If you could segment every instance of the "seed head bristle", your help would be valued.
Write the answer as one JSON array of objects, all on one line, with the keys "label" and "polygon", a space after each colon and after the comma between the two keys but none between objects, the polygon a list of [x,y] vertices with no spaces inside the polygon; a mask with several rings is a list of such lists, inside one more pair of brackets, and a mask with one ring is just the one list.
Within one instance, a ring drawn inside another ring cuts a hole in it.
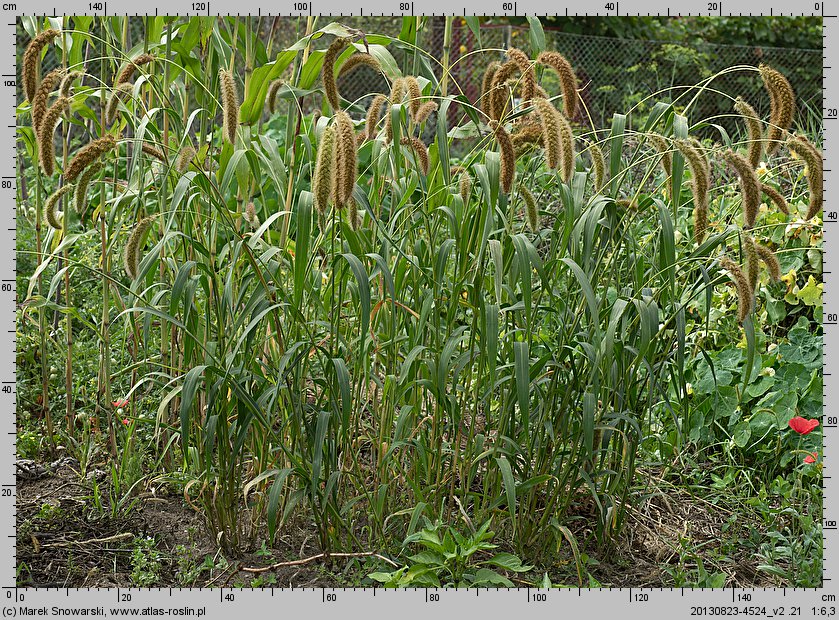
[{"label": "seed head bristle", "polygon": [[510,137],[513,144],[515,153],[517,157],[528,149],[532,145],[541,145],[543,136],[542,129],[542,125],[538,122],[517,126],[514,133],[512,133]]},{"label": "seed head bristle", "polygon": [[334,125],[330,125],[323,131],[317,152],[315,170],[312,184],[313,188],[315,208],[321,217],[325,216],[330,198],[333,192],[333,188],[336,183],[336,129]]},{"label": "seed head bristle", "polygon": [[165,164],[167,163],[165,154],[159,149],[148,143],[143,143],[141,148],[142,152],[156,159]]},{"label": "seed head bristle", "polygon": [[542,138],[543,146],[545,150],[546,162],[549,169],[555,169],[559,167],[562,156],[562,145],[560,139],[561,131],[560,126],[561,120],[559,112],[547,99],[536,97],[533,102],[541,122]]},{"label": "seed head bristle", "polygon": [[223,135],[229,143],[235,144],[236,136],[239,120],[239,104],[237,90],[234,77],[231,71],[221,69],[219,72],[221,91],[223,112]]},{"label": "seed head bristle", "polygon": [[802,159],[807,167],[808,190],[810,195],[808,210],[805,220],[810,220],[818,214],[823,208],[823,164],[824,160],[821,152],[806,138],[802,136],[791,136],[786,143],[788,148]]},{"label": "seed head bristle", "polygon": [[723,153],[723,157],[728,164],[737,172],[740,180],[744,223],[743,225],[745,229],[750,229],[754,227],[760,202],[760,184],[757,175],[748,160],[731,150],[728,150]]},{"label": "seed head bristle", "polygon": [[492,118],[491,113],[491,103],[493,88],[493,79],[496,72],[501,65],[498,61],[491,61],[488,65],[483,76],[482,83],[480,101],[481,108],[487,117]]},{"label": "seed head bristle", "polygon": [[53,41],[56,37],[60,35],[59,31],[55,29],[49,29],[41,32],[32,39],[24,53],[22,65],[22,79],[24,92],[28,100],[32,102],[38,87],[38,72],[41,61],[41,53],[44,47]]},{"label": "seed head bristle", "polygon": [[513,144],[508,133],[501,123],[494,121],[490,121],[490,128],[494,131],[496,140],[499,146],[501,163],[500,166],[500,182],[502,191],[507,195],[511,192],[514,180],[516,163]]},{"label": "seed head bristle", "polygon": [[176,171],[182,174],[188,170],[190,164],[196,156],[196,151],[191,143],[187,142],[181,149],[179,152],[175,162],[175,167]]},{"label": "seed head bristle", "polygon": [[744,119],[747,129],[748,151],[748,155],[747,159],[753,168],[757,168],[759,164],[763,148],[763,135],[762,124],[760,119],[753,107],[740,97],[738,97],[734,106],[735,111]]},{"label": "seed head bristle", "polygon": [[116,119],[119,103],[122,101],[127,101],[133,91],[133,84],[126,82],[119,85],[113,89],[106,104],[105,113],[105,121],[107,125],[112,125]]},{"label": "seed head bristle", "polygon": [[376,71],[381,73],[381,65],[375,57],[367,53],[357,53],[350,56],[346,60],[341,66],[338,73],[338,77],[341,77],[351,72],[361,66],[367,66]]},{"label": "seed head bristle", "polygon": [[514,61],[510,60],[500,66],[494,73],[490,91],[489,114],[490,119],[496,120],[500,120],[506,109],[506,107],[509,102],[509,90],[507,84],[508,81],[518,69],[517,65]]},{"label": "seed head bristle", "polygon": [[779,147],[783,135],[791,126],[795,110],[795,96],[792,86],[783,74],[765,64],[759,65],[759,71],[770,97],[771,108],[769,125],[766,138],[766,155],[772,155]]},{"label": "seed head bristle", "polygon": [[761,184],[760,186],[761,192],[769,197],[772,202],[780,211],[786,215],[789,215],[789,206],[784,196],[775,188],[766,184]]},{"label": "seed head bristle", "polygon": [[104,167],[101,162],[96,162],[86,168],[80,176],[75,186],[74,199],[75,210],[81,215],[85,210],[87,194],[88,188],[93,179]]},{"label": "seed head bristle", "polygon": [[335,203],[338,209],[346,207],[352,199],[352,194],[357,176],[357,150],[354,128],[351,118],[346,112],[340,111],[335,115],[337,135],[337,149],[338,179],[335,194],[336,198]]},{"label": "seed head bristle", "polygon": [[333,111],[337,112],[340,108],[340,100],[335,73],[335,62],[340,53],[346,48],[349,43],[349,39],[345,38],[335,38],[324,54],[322,70],[322,78],[325,95]]},{"label": "seed head bristle", "polygon": [[425,122],[433,112],[437,111],[438,107],[437,103],[433,101],[426,101],[420,105],[419,109],[414,117],[414,122],[417,124],[421,124]]},{"label": "seed head bristle", "polygon": [[43,118],[37,136],[37,140],[39,152],[39,162],[44,173],[48,176],[52,175],[55,170],[54,144],[53,139],[55,130],[61,117],[69,108],[70,101],[68,97],[59,97],[48,109]]},{"label": "seed head bristle", "polygon": [[752,309],[753,299],[752,291],[750,290],[748,281],[745,275],[737,264],[728,257],[724,257],[720,262],[721,267],[728,271],[735,285],[738,298],[738,320],[741,324],[747,318]]},{"label": "seed head bristle", "polygon": [[575,151],[573,131],[567,118],[560,112],[558,112],[561,150],[561,177],[564,182],[568,183],[573,175],[575,170]]},{"label": "seed head bristle", "polygon": [[[697,244],[701,244],[707,231],[708,221],[708,194],[710,187],[710,165],[704,152],[697,144],[689,140],[678,139],[674,141],[674,145],[684,157],[692,174],[692,191],[694,203],[694,238]],[[678,191],[674,187],[672,192]]]},{"label": "seed head bristle", "polygon": [[36,133],[37,133],[48,108],[48,97],[62,78],[64,74],[64,70],[60,68],[50,71],[41,81],[31,101],[31,108],[32,126]]},{"label": "seed head bristle", "polygon": [[63,217],[57,213],[58,204],[62,196],[73,190],[74,186],[70,183],[61,187],[48,198],[44,206],[45,217],[49,225],[54,229],[59,230],[63,228]]},{"label": "seed head bristle", "polygon": [[132,61],[129,61],[119,74],[113,84],[114,88],[133,79],[134,74],[139,67],[154,61],[154,56],[146,53],[139,56]]},{"label": "seed head bristle", "polygon": [[769,248],[760,244],[755,244],[756,250],[760,260],[764,262],[769,272],[771,278],[776,281],[781,281],[781,268],[777,257],[773,251]]},{"label": "seed head bristle", "polygon": [[578,104],[577,79],[576,75],[567,59],[561,53],[554,51],[543,51],[537,59],[537,62],[550,68],[556,73],[559,78],[561,88],[563,96],[563,101],[565,113],[568,118],[574,118],[577,112]]},{"label": "seed head bristle", "polygon": [[79,150],[68,166],[63,175],[67,181],[75,181],[78,176],[82,172],[99,157],[104,153],[116,147],[116,139],[114,135],[110,134],[105,135],[89,143]]},{"label": "seed head bristle", "polygon": [[256,212],[255,206],[253,202],[248,202],[243,216],[246,222],[247,222],[251,229],[257,229],[260,225],[260,220]]},{"label": "seed head bristle", "polygon": [[286,82],[282,79],[275,79],[270,84],[268,90],[266,99],[269,112],[273,114],[276,108],[276,102],[278,91]]},{"label": "seed head bristle", "polygon": [[430,164],[427,149],[427,147],[418,137],[402,137],[401,142],[404,145],[410,146],[413,151],[416,155],[416,160],[423,175],[427,176]]},{"label": "seed head bristle", "polygon": [[372,140],[375,138],[377,125],[383,108],[387,101],[387,97],[381,93],[375,96],[368,109],[365,124],[365,131],[367,139]]},{"label": "seed head bristle", "polygon": [[520,81],[521,98],[524,103],[528,102],[533,99],[536,93],[536,82],[535,71],[529,57],[524,52],[517,48],[512,47],[508,49],[506,53],[508,58],[515,64],[521,76]]},{"label": "seed head bristle", "polygon": [[156,216],[150,216],[142,219],[136,224],[130,235],[125,249],[124,260],[124,265],[127,275],[133,280],[138,277],[139,265],[141,256],[141,252],[146,240],[147,235]]},{"label": "seed head bristle", "polygon": [[525,214],[528,225],[532,232],[537,232],[540,227],[540,220],[538,207],[535,199],[533,195],[525,185],[520,183],[517,188],[518,192],[525,204]]}]

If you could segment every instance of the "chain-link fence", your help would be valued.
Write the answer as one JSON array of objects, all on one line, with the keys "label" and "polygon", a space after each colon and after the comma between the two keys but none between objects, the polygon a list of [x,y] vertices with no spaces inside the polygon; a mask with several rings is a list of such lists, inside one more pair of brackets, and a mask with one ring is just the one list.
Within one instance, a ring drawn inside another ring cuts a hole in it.
[{"label": "chain-link fence", "polygon": [[[716,74],[689,109],[690,123],[706,120],[733,132],[738,127],[732,113],[733,97],[742,96],[766,117],[769,112],[769,99],[756,72],[748,69],[764,62],[782,71],[789,79],[798,97],[801,122],[822,117],[822,50],[710,44],[681,45],[677,43],[571,34],[558,29],[545,29],[546,48],[559,51],[569,59],[577,73],[585,106],[577,122],[599,128],[607,127],[613,113],[633,111],[638,118],[657,101],[672,101],[683,110],[697,92],[686,93],[684,87],[694,85]],[[449,93],[460,92],[473,102],[478,102],[483,74],[490,61],[503,59],[503,51],[512,45],[530,52],[530,34],[527,26],[481,25],[480,41],[463,19],[455,19],[451,39],[451,74]],[[260,18],[258,25],[264,41],[271,40],[274,51],[289,46],[301,37],[304,19],[279,18]],[[382,75],[362,66],[340,88],[346,99],[364,104],[370,93],[388,92],[388,83]],[[429,18],[418,33],[417,45],[434,59],[429,63],[439,80],[442,72],[440,61],[443,54],[445,18]],[[369,34],[381,34],[397,38],[402,28],[402,19],[394,17],[341,17],[334,20]],[[409,74],[413,66],[411,52],[392,44],[389,49],[402,70]],[[130,20],[128,35],[131,43],[138,43],[143,37],[144,21],[139,18]],[[553,75],[545,74],[543,84],[550,94],[559,91]],[[46,72],[59,63],[53,50],[44,59],[43,67]],[[19,55],[29,41],[28,35],[20,27],[18,37]],[[313,42],[316,49],[328,46],[331,37],[323,37]],[[319,101],[311,97],[304,104],[309,108],[319,105]],[[324,25],[331,18],[320,18],[318,26]]]}]

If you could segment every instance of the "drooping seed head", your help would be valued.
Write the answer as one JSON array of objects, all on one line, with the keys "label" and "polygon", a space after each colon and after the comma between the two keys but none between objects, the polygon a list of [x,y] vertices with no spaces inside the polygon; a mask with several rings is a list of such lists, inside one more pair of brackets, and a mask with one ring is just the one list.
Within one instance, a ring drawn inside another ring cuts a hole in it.
[{"label": "drooping seed head", "polygon": [[130,98],[133,91],[133,84],[126,82],[120,84],[112,90],[105,109],[105,121],[107,125],[112,125],[116,119],[118,108],[120,102],[126,101]]},{"label": "drooping seed head", "polygon": [[414,117],[415,124],[421,124],[425,122],[433,112],[437,111],[438,107],[437,103],[433,101],[427,101],[422,103]]},{"label": "drooping seed head", "polygon": [[275,79],[270,84],[268,90],[266,99],[269,112],[273,114],[276,108],[276,102],[278,91],[285,83],[285,81],[281,79]]},{"label": "drooping seed head", "polygon": [[80,176],[75,186],[74,199],[74,203],[77,213],[81,214],[85,211],[87,194],[88,188],[93,179],[104,167],[101,162],[96,162],[86,168]]},{"label": "drooping seed head", "polygon": [[224,122],[223,123],[223,134],[226,140],[231,144],[235,144],[237,130],[239,119],[239,101],[234,77],[231,71],[221,69],[219,72]]},{"label": "drooping seed head", "polygon": [[493,85],[493,79],[496,72],[501,65],[498,61],[491,61],[488,65],[485,71],[482,82],[480,102],[481,108],[487,117],[493,118],[490,111]]},{"label": "drooping seed head", "polygon": [[517,188],[518,192],[525,204],[525,214],[528,225],[532,232],[537,232],[540,227],[540,220],[538,207],[535,198],[526,186],[520,183]]},{"label": "drooping seed head", "polygon": [[605,158],[599,145],[595,141],[591,141],[588,146],[588,151],[591,159],[592,169],[594,173],[594,178],[593,180],[594,188],[598,190],[603,187],[603,183],[605,178],[605,171],[606,169]]},{"label": "drooping seed head", "polygon": [[346,207],[352,199],[352,195],[357,176],[357,149],[354,126],[350,117],[346,112],[340,111],[335,116],[337,135],[337,146],[338,182],[334,192],[336,197],[335,204],[340,209]]},{"label": "drooping seed head", "polygon": [[32,102],[38,87],[38,72],[41,61],[41,53],[44,47],[52,42],[56,37],[60,35],[60,31],[53,29],[49,29],[41,32],[32,39],[24,53],[22,67],[22,79],[24,92],[28,100]]},{"label": "drooping seed head", "polygon": [[405,76],[404,82],[407,89],[408,97],[409,111],[412,119],[415,119],[417,113],[422,103],[422,96],[418,81],[414,76]]},{"label": "drooping seed head", "polygon": [[430,164],[428,155],[427,148],[423,142],[419,138],[406,136],[401,138],[401,144],[409,146],[415,154],[418,166],[423,175],[427,176]]},{"label": "drooping seed head", "polygon": [[757,175],[748,160],[731,150],[728,150],[723,153],[723,157],[728,164],[736,171],[740,179],[744,224],[744,228],[749,229],[754,227],[760,203],[760,184]]},{"label": "drooping seed head", "polygon": [[541,145],[543,141],[543,130],[541,122],[536,122],[516,126],[514,132],[510,137],[513,144],[515,153],[517,157],[528,149],[532,145]]},{"label": "drooping seed head", "polygon": [[61,117],[69,108],[70,101],[68,97],[59,97],[48,109],[43,118],[37,136],[37,140],[39,152],[39,161],[44,174],[49,176],[53,174],[55,170],[55,164],[54,145],[53,140],[56,127]]},{"label": "drooping seed head", "polygon": [[721,267],[728,271],[735,285],[738,298],[738,320],[741,324],[747,318],[752,309],[753,299],[752,291],[750,290],[748,281],[745,275],[737,264],[728,257],[724,257],[720,262]]},{"label": "drooping seed head", "polygon": [[113,86],[115,88],[121,84],[128,82],[133,78],[134,74],[139,67],[154,61],[155,57],[150,54],[145,53],[132,60],[130,60],[117,76]]},{"label": "drooping seed head", "polygon": [[756,245],[750,234],[743,232],[741,236],[746,263],[746,274],[752,296],[756,290],[759,277],[759,269],[760,263]]},{"label": "drooping seed head", "polygon": [[175,167],[176,171],[182,174],[187,171],[191,162],[192,162],[196,155],[196,151],[192,144],[188,142],[183,146],[179,152],[175,162]]},{"label": "drooping seed head", "polygon": [[792,86],[783,74],[765,64],[759,65],[759,71],[770,97],[771,110],[767,138],[766,152],[768,156],[774,153],[780,145],[784,133],[790,129],[795,111],[795,96]]},{"label": "drooping seed head", "polygon": [[807,167],[808,190],[810,195],[808,211],[805,219],[809,220],[816,216],[823,208],[824,188],[823,165],[824,161],[822,153],[806,138],[802,136],[791,136],[786,143],[788,148],[794,153],[800,157]]},{"label": "drooping seed head", "polygon": [[[701,244],[707,231],[708,219],[708,194],[710,187],[710,165],[704,152],[697,144],[689,140],[678,139],[674,141],[674,145],[684,157],[692,174],[692,192],[694,204],[694,238],[697,245]],[[673,188],[674,193],[678,190]]]},{"label": "drooping seed head", "polygon": [[565,113],[568,118],[574,118],[577,112],[578,104],[577,79],[576,75],[567,59],[561,53],[554,51],[543,51],[537,59],[538,63],[551,68],[558,75],[563,96],[563,101]]},{"label": "drooping seed head", "polygon": [[337,112],[340,108],[340,100],[335,73],[335,62],[340,53],[346,48],[349,43],[349,38],[335,38],[325,53],[321,73],[325,95],[333,111]]},{"label": "drooping seed head", "polygon": [[645,135],[649,142],[660,156],[659,162],[664,173],[667,178],[667,185],[668,195],[672,197],[672,166],[671,145],[664,136],[655,132],[650,132]]},{"label": "drooping seed head", "polygon": [[73,184],[68,184],[61,187],[48,198],[44,206],[45,217],[49,225],[54,229],[59,230],[63,228],[63,217],[57,212],[58,203],[63,196],[74,189]]},{"label": "drooping seed head", "polygon": [[562,159],[562,145],[560,139],[561,131],[560,126],[561,120],[559,111],[546,99],[538,97],[532,100],[541,122],[542,142],[545,150],[546,162],[549,169],[554,169],[558,168]]},{"label": "drooping seed head", "polygon": [[789,215],[789,206],[784,196],[775,188],[766,184],[761,184],[760,186],[761,192],[769,197],[772,202],[780,211],[786,215]]},{"label": "drooping seed head", "polygon": [[378,123],[383,107],[387,101],[387,97],[382,94],[377,94],[374,98],[369,107],[367,113],[365,125],[365,130],[367,139],[372,140],[375,138],[376,132],[376,126]]},{"label": "drooping seed head", "polygon": [[68,166],[63,175],[67,181],[75,181],[78,176],[82,172],[105,152],[112,150],[116,147],[116,139],[114,135],[110,134],[105,135],[91,142],[79,150]]},{"label": "drooping seed head", "polygon": [[162,150],[159,149],[148,143],[144,142],[141,148],[142,152],[149,156],[154,158],[165,164],[167,163],[166,157]]},{"label": "drooping seed head", "polygon": [[781,281],[781,268],[777,257],[773,251],[769,248],[760,244],[755,244],[756,250],[760,260],[764,262],[769,272],[771,278],[776,281]]},{"label": "drooping seed head", "polygon": [[752,167],[756,168],[760,161],[763,147],[762,124],[760,119],[753,107],[740,97],[738,97],[734,106],[735,111],[742,117],[746,124],[747,129],[748,155],[747,159]]},{"label": "drooping seed head", "polygon": [[350,226],[353,231],[357,231],[361,228],[362,222],[362,218],[360,214],[356,203],[354,200],[350,200],[348,207],[348,219]]},{"label": "drooping seed head", "polygon": [[321,217],[325,216],[330,198],[333,192],[333,187],[336,182],[337,173],[336,156],[336,130],[334,125],[330,125],[323,131],[317,153],[313,182],[314,206]]},{"label": "drooping seed head", "polygon": [[500,120],[504,114],[509,100],[509,96],[510,92],[507,83],[518,69],[518,65],[514,61],[510,60],[500,66],[494,73],[490,92],[489,117],[494,120]]},{"label": "drooping seed head", "polygon": [[245,220],[252,229],[257,229],[260,225],[260,220],[256,212],[255,206],[253,202],[248,202],[243,216]]},{"label": "drooping seed head", "polygon": [[506,53],[508,58],[515,64],[521,76],[520,83],[521,98],[524,102],[528,102],[535,96],[536,84],[535,71],[529,57],[524,52],[517,48],[509,48]]},{"label": "drooping seed head", "polygon": [[498,143],[500,151],[500,182],[502,191],[507,195],[511,192],[515,174],[516,163],[513,145],[509,135],[503,125],[497,121],[493,120],[490,123],[490,128],[494,131],[496,140]]},{"label": "drooping seed head", "polygon": [[381,65],[375,57],[368,53],[356,53],[347,58],[340,68],[338,73],[338,77],[341,77],[351,72],[361,66],[366,66],[378,72],[381,72]]},{"label": "drooping seed head", "polygon": [[51,70],[41,81],[31,101],[31,106],[32,126],[37,134],[42,121],[48,109],[48,97],[65,74],[62,68]]},{"label": "drooping seed head", "polygon": [[464,205],[468,205],[472,186],[472,179],[469,173],[464,169],[460,174],[460,178],[458,186],[460,196]]},{"label": "drooping seed head", "polygon": [[560,112],[558,116],[560,133],[559,135],[561,147],[561,176],[564,182],[568,183],[573,175],[575,170],[575,151],[573,131],[567,118]]},{"label": "drooping seed head", "polygon": [[127,275],[133,280],[137,278],[139,274],[139,266],[142,249],[145,244],[147,235],[155,219],[155,216],[150,216],[142,219],[136,224],[130,235],[125,249],[124,258],[124,265]]}]

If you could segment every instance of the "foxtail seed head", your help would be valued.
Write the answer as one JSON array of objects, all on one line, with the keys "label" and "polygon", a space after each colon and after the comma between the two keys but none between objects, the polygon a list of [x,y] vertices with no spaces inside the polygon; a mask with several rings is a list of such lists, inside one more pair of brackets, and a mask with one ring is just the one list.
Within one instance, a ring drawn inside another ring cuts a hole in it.
[{"label": "foxtail seed head", "polygon": [[746,261],[746,273],[751,293],[753,296],[757,287],[759,276],[759,269],[760,263],[756,245],[750,234],[743,232],[741,235],[743,245],[743,249]]},{"label": "foxtail seed head", "polygon": [[823,208],[823,157],[821,152],[806,138],[802,136],[792,136],[787,141],[788,148],[802,159],[807,167],[808,190],[810,197],[806,219],[809,220],[816,216]]},{"label": "foxtail seed head", "polygon": [[223,69],[219,71],[221,91],[224,123],[223,121],[223,135],[229,143],[235,144],[237,130],[239,119],[239,104],[237,91],[235,81],[232,72]]},{"label": "foxtail seed head", "polygon": [[74,201],[75,209],[80,215],[85,211],[87,194],[87,190],[94,177],[102,170],[103,165],[100,161],[86,168],[80,176],[78,181],[75,186]]},{"label": "foxtail seed head", "polygon": [[541,145],[543,136],[542,126],[539,122],[535,122],[515,127],[515,131],[510,137],[513,144],[515,153],[517,157],[528,149],[532,145]]},{"label": "foxtail seed head", "polygon": [[795,94],[787,78],[782,73],[762,63],[759,67],[759,71],[770,97],[771,108],[769,125],[766,138],[767,142],[766,149],[767,156],[773,154],[780,145],[783,135],[791,126],[795,110]]},{"label": "foxtail seed head", "polygon": [[61,96],[70,96],[73,82],[77,79],[81,79],[87,74],[83,71],[79,70],[80,71],[72,71],[64,76],[61,82],[59,91]]},{"label": "foxtail seed head", "polygon": [[257,229],[260,225],[260,220],[256,212],[255,206],[253,202],[248,202],[243,216],[246,222],[247,222],[251,229]]},{"label": "foxtail seed head", "polygon": [[735,111],[744,119],[747,127],[748,153],[747,159],[753,168],[757,168],[761,158],[763,146],[762,131],[762,124],[760,119],[753,107],[740,97],[738,97],[734,106]]},{"label": "foxtail seed head", "polygon": [[[31,107],[32,127],[37,132],[46,113],[48,108],[48,97],[64,75],[64,70],[60,68],[50,71],[41,81],[31,101]],[[66,96],[62,92],[62,96]]]},{"label": "foxtail seed head", "polygon": [[576,116],[578,104],[577,81],[576,75],[567,59],[561,53],[554,51],[543,51],[537,59],[537,62],[550,68],[556,73],[559,78],[561,88],[563,96],[563,101],[565,113],[568,118],[573,118]]},{"label": "foxtail seed head", "polygon": [[588,150],[591,160],[592,168],[594,175],[593,184],[594,182],[594,188],[598,190],[603,187],[603,182],[605,178],[605,171],[606,169],[605,158],[601,149],[595,141],[589,142]]},{"label": "foxtail seed head", "polygon": [[761,184],[760,187],[762,193],[769,197],[772,202],[780,211],[786,215],[789,215],[789,206],[784,196],[775,188],[766,184]]},{"label": "foxtail seed head", "polygon": [[697,144],[689,140],[679,139],[673,142],[676,147],[684,157],[687,162],[692,174],[692,191],[694,203],[694,238],[697,244],[701,244],[707,231],[708,219],[708,193],[710,186],[710,166],[704,151],[700,150]]},{"label": "foxtail seed head", "polygon": [[437,111],[438,107],[437,103],[433,101],[427,101],[422,103],[414,116],[414,122],[417,124],[421,124],[425,122],[433,112]]},{"label": "foxtail seed head", "polygon": [[561,131],[560,129],[561,117],[559,112],[547,99],[536,97],[533,102],[541,122],[542,136],[542,142],[545,150],[546,162],[549,169],[555,169],[559,167],[562,156],[562,145],[560,139]]},{"label": "foxtail seed head", "polygon": [[349,42],[348,38],[335,38],[325,53],[322,68],[322,78],[325,95],[333,111],[340,111],[340,100],[335,73],[335,62],[339,54],[345,49]]},{"label": "foxtail seed head", "polygon": [[760,202],[760,183],[755,171],[744,157],[733,151],[728,150],[723,153],[723,157],[728,164],[734,168],[740,179],[744,224],[744,229],[750,229],[754,227],[757,214]]},{"label": "foxtail seed head", "polygon": [[350,226],[353,231],[357,231],[361,228],[362,222],[362,218],[358,210],[357,204],[354,200],[350,200],[348,208],[348,219]]},{"label": "foxtail seed head", "polygon": [[528,225],[532,232],[537,232],[540,227],[540,220],[538,207],[535,198],[529,190],[524,184],[520,183],[517,190],[522,199],[525,204],[525,214]]},{"label": "foxtail seed head", "polygon": [[138,277],[139,265],[141,256],[141,252],[146,240],[147,235],[156,216],[150,216],[140,220],[135,226],[130,235],[125,249],[124,260],[124,265],[127,275],[133,280]]},{"label": "foxtail seed head", "polygon": [[105,113],[105,121],[107,125],[112,125],[116,119],[119,103],[128,99],[133,91],[133,84],[126,82],[118,85],[113,89],[106,104]]},{"label": "foxtail seed head", "polygon": [[337,145],[338,183],[335,189],[336,198],[335,203],[339,209],[344,208],[350,203],[357,176],[357,148],[353,123],[349,115],[345,111],[340,111],[335,116],[337,131]]},{"label": "foxtail seed head", "polygon": [[500,66],[494,73],[492,83],[490,94],[489,115],[491,119],[500,120],[506,109],[506,107],[509,102],[509,89],[506,82],[511,78],[518,68],[518,66],[514,61],[510,60]]},{"label": "foxtail seed head", "polygon": [[423,175],[427,176],[429,169],[429,160],[427,148],[423,142],[419,138],[413,137],[403,137],[401,140],[401,144],[410,146],[416,156],[416,160]]},{"label": "foxtail seed head", "polygon": [[165,154],[159,149],[148,143],[143,143],[141,149],[142,147],[142,152],[149,156],[154,158],[165,164],[167,163]]},{"label": "foxtail seed head", "polygon": [[63,218],[57,211],[58,202],[64,195],[73,190],[74,186],[70,184],[68,184],[61,187],[48,198],[44,205],[45,211],[45,217],[49,225],[54,229],[59,230],[63,228]]},{"label": "foxtail seed head", "polygon": [[573,131],[568,120],[562,113],[558,112],[559,126],[560,133],[559,135],[561,146],[561,177],[565,183],[569,183],[575,171],[575,151]]},{"label": "foxtail seed head", "polygon": [[268,90],[266,99],[269,112],[273,114],[276,108],[276,102],[278,91],[285,83],[285,81],[281,79],[275,79],[270,84]]},{"label": "foxtail seed head", "polygon": [[64,176],[67,181],[75,181],[78,176],[82,172],[100,156],[104,153],[116,147],[116,138],[111,134],[107,134],[89,143],[77,152],[65,171]]},{"label": "foxtail seed head", "polygon": [[472,186],[472,179],[468,171],[464,170],[460,174],[460,178],[458,186],[460,196],[464,205],[468,204]]},{"label": "foxtail seed head", "polygon": [[496,140],[499,146],[501,163],[500,166],[500,181],[502,190],[506,195],[511,192],[514,180],[516,163],[513,144],[508,133],[501,123],[494,121],[490,121],[490,128],[494,130]]},{"label": "foxtail seed head", "polygon": [[53,41],[56,37],[60,35],[59,31],[55,29],[48,29],[40,33],[33,38],[24,53],[22,67],[22,78],[24,93],[31,103],[38,87],[38,72],[41,61],[41,53],[44,47]]},{"label": "foxtail seed head", "polygon": [[664,173],[667,178],[667,185],[668,195],[672,197],[672,162],[671,147],[665,137],[655,132],[651,132],[645,135],[649,142],[660,156],[659,162]]},{"label": "foxtail seed head", "polygon": [[747,318],[752,309],[753,297],[751,289],[750,291],[748,280],[738,265],[728,257],[724,257],[720,263],[721,267],[728,271],[736,287],[738,299],[738,320],[741,324]]},{"label": "foxtail seed head", "polygon": [[387,101],[387,97],[382,94],[377,94],[374,98],[369,107],[367,113],[365,125],[365,130],[367,139],[371,140],[375,138],[376,132],[376,126],[378,123],[383,107]]},{"label": "foxtail seed head", "polygon": [[362,65],[367,66],[376,71],[381,72],[381,66],[377,59],[370,54],[366,53],[356,53],[349,57],[341,66],[339,70],[338,77],[341,77],[351,72]]},{"label": "foxtail seed head", "polygon": [[771,249],[765,246],[759,244],[755,244],[756,251],[761,261],[763,261],[767,268],[772,279],[779,282],[781,278],[781,268],[777,257]]},{"label": "foxtail seed head", "polygon": [[497,61],[491,61],[488,65],[485,71],[482,82],[480,102],[481,108],[487,117],[492,118],[491,113],[491,102],[493,91],[493,79],[496,72],[500,67],[502,65]]},{"label": "foxtail seed head", "polygon": [[525,102],[529,102],[536,95],[536,81],[534,68],[528,56],[524,52],[517,48],[509,48],[506,53],[508,58],[515,64],[521,76],[520,81],[521,99]]},{"label": "foxtail seed head", "polygon": [[69,109],[69,97],[59,97],[49,108],[45,114],[40,127],[38,131],[37,138],[39,153],[39,159],[43,173],[49,176],[53,174],[55,170],[55,162],[53,136],[59,120],[64,112]]},{"label": "foxtail seed head", "polygon": [[182,174],[188,170],[190,164],[196,156],[196,151],[192,144],[188,142],[183,146],[179,152],[175,162],[175,167],[176,171]]},{"label": "foxtail seed head", "polygon": [[325,128],[321,136],[321,140],[318,148],[313,182],[314,204],[319,216],[324,217],[327,211],[330,198],[333,192],[333,188],[336,182],[337,171],[336,160],[336,129],[333,124]]},{"label": "foxtail seed head", "polygon": [[114,88],[133,79],[134,74],[139,67],[154,61],[155,57],[146,53],[139,56],[127,64],[118,75],[114,83]]},{"label": "foxtail seed head", "polygon": [[404,79],[408,94],[408,101],[410,114],[413,119],[415,119],[422,102],[421,98],[422,96],[418,81],[414,76],[406,76]]}]

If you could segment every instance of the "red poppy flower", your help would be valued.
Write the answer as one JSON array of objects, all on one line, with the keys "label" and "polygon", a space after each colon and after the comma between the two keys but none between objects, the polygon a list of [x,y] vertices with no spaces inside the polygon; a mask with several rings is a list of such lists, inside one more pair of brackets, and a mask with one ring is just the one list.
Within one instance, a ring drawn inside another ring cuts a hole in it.
[{"label": "red poppy flower", "polygon": [[125,418],[127,419],[123,419],[122,422],[124,425],[128,426],[130,423],[129,419]]},{"label": "red poppy flower", "polygon": [[120,408],[124,407],[128,405],[128,399],[119,399],[115,401],[112,401],[112,406],[115,408]]},{"label": "red poppy flower", "polygon": [[808,420],[799,416],[797,416],[789,420],[789,427],[796,432],[802,435],[810,434],[815,428],[819,426],[819,421],[814,419]]},{"label": "red poppy flower", "polygon": [[818,457],[818,453],[813,452],[815,453],[808,454],[804,459],[804,463],[811,464],[816,462]]}]

